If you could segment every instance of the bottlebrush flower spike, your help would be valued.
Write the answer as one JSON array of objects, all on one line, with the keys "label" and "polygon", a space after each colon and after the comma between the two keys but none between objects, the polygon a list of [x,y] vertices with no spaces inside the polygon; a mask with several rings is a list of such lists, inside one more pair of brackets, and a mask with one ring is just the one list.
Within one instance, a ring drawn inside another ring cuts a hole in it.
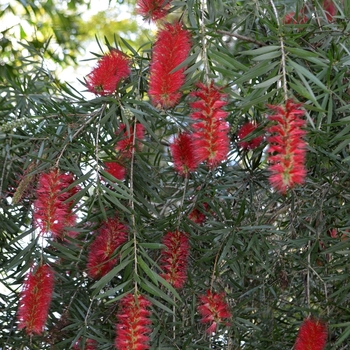
[{"label": "bottlebrush flower spike", "polygon": [[156,21],[164,18],[168,13],[170,6],[170,4],[171,0],[138,0],[136,6],[136,12],[144,17],[144,19],[148,19],[154,21]]},{"label": "bottlebrush flower spike", "polygon": [[[126,127],[123,123],[122,125],[121,123],[119,131],[118,130],[117,135],[119,135],[123,134],[123,135],[120,140],[116,143],[115,149],[125,158],[131,158],[132,156],[133,143],[134,133],[134,126],[130,126],[129,133],[126,129],[125,131]],[[136,150],[140,150],[142,145],[143,144],[139,141],[144,139],[144,127],[142,124],[138,123],[136,125],[136,135],[135,139],[136,143],[135,146]]]},{"label": "bottlebrush flower spike", "polygon": [[170,149],[174,163],[174,166],[176,170],[180,175],[187,176],[190,174],[188,173],[195,171],[198,165],[198,163],[196,155],[196,151],[194,147],[193,141],[193,137],[188,133],[180,133],[177,138],[175,138],[173,142],[170,146]]},{"label": "bottlebrush flower spike", "polygon": [[[96,341],[92,339],[87,339],[85,343],[85,345],[84,349],[87,350],[95,350],[99,349],[97,347],[98,344],[97,341]],[[82,342],[80,339],[76,344],[75,343],[73,349],[76,350],[82,349],[83,348],[79,345],[83,343]]]},{"label": "bottlebrush flower spike", "polygon": [[228,136],[229,126],[225,119],[228,113],[221,109],[228,103],[223,100],[227,95],[222,94],[218,88],[213,83],[206,85],[199,83],[198,86],[198,90],[191,93],[191,95],[197,97],[198,100],[191,103],[191,107],[195,110],[191,114],[191,118],[196,121],[192,126],[194,133],[193,135],[194,139],[193,143],[197,153],[198,161],[202,162],[206,161],[209,167],[213,168],[226,159],[229,148],[229,138]]},{"label": "bottlebrush flower spike", "polygon": [[250,122],[246,122],[248,123],[243,124],[237,133],[237,136],[240,141],[238,142],[238,146],[246,150],[253,149],[257,148],[261,143],[263,140],[263,136],[258,136],[248,141],[241,141],[257,129],[258,126],[254,123]]},{"label": "bottlebrush flower spike", "polygon": [[149,335],[151,332],[149,325],[151,324],[149,308],[151,304],[144,296],[128,294],[120,300],[120,308],[117,315],[118,322],[116,328],[116,333],[115,346],[117,350],[144,350],[150,348],[149,343],[150,339]]},{"label": "bottlebrush flower spike", "polygon": [[197,309],[202,318],[201,317],[201,322],[210,324],[209,328],[207,329],[207,333],[211,334],[217,330],[217,326],[221,324],[228,323],[223,321],[232,317],[231,313],[229,312],[229,308],[225,300],[225,292],[219,293],[212,293],[209,289],[206,295],[199,296],[200,303]]},{"label": "bottlebrush flower spike", "polygon": [[112,50],[98,61],[97,65],[87,77],[86,82],[88,90],[96,94],[103,95],[112,94],[116,89],[120,81],[128,77],[130,73],[130,62],[129,58],[125,54],[118,50]]},{"label": "bottlebrush flower spike", "polygon": [[65,226],[74,227],[76,220],[76,216],[72,211],[73,202],[68,199],[79,191],[79,187],[75,186],[70,189],[67,188],[74,182],[73,174],[63,174],[57,169],[51,171],[48,173],[42,173],[39,178],[36,194],[37,199],[34,202],[34,212],[33,216],[34,220],[34,225],[39,228],[41,234],[51,233],[54,238],[62,238]]},{"label": "bottlebrush flower spike", "polygon": [[90,246],[88,256],[87,270],[90,277],[96,279],[101,277],[108,273],[115,266],[118,259],[113,257],[114,252],[116,249],[127,241],[128,235],[127,227],[118,220],[118,218],[110,218],[104,222],[97,232],[97,236]]},{"label": "bottlebrush flower spike", "polygon": [[328,22],[332,22],[334,19],[334,17],[337,13],[337,9],[335,5],[334,4],[333,0],[324,0],[323,6],[324,12],[325,10],[326,17],[328,21]]},{"label": "bottlebrush flower spike", "polygon": [[[198,209],[196,208],[195,208],[189,213],[188,218],[194,222],[199,225],[203,224],[206,218],[206,215]],[[208,211],[209,206],[208,203],[203,203],[204,210],[207,211]]]},{"label": "bottlebrush flower spike", "polygon": [[25,328],[26,334],[41,334],[43,331],[45,323],[47,319],[49,308],[51,302],[54,284],[54,272],[48,265],[44,264],[36,268],[36,270],[32,269],[27,276],[20,298],[18,313],[18,317],[19,323],[18,328],[21,329]]},{"label": "bottlebrush flower spike", "polygon": [[304,319],[304,321],[299,330],[297,338],[294,346],[294,350],[324,350],[327,340],[327,329],[326,325],[322,322],[318,320],[310,318]]},{"label": "bottlebrush flower spike", "polygon": [[116,162],[104,162],[105,170],[107,172],[113,176],[117,179],[121,181],[125,179],[126,171],[126,169],[124,165],[119,162],[119,159],[117,159]]},{"label": "bottlebrush flower spike", "polygon": [[177,230],[173,232],[168,232],[163,238],[162,242],[166,247],[161,253],[160,266],[164,272],[161,276],[167,281],[175,288],[182,288],[187,278],[187,268],[190,248],[189,243],[188,235]]},{"label": "bottlebrush flower spike", "polygon": [[158,33],[152,52],[152,57],[150,65],[149,95],[154,106],[159,106],[163,108],[170,108],[175,106],[179,101],[181,97],[180,89],[185,81],[184,67],[180,68],[173,72],[188,56],[191,49],[190,36],[190,32],[182,28],[180,23],[171,24],[167,23]]},{"label": "bottlebrush flower spike", "polygon": [[306,173],[305,164],[306,143],[302,138],[306,133],[302,128],[306,122],[300,118],[305,113],[300,108],[301,104],[294,103],[289,99],[284,106],[268,106],[275,111],[275,115],[270,115],[268,118],[275,123],[266,130],[271,134],[268,138],[269,147],[268,151],[270,155],[268,159],[270,175],[269,178],[272,187],[283,194],[289,189],[298,184],[302,184],[305,180]]}]

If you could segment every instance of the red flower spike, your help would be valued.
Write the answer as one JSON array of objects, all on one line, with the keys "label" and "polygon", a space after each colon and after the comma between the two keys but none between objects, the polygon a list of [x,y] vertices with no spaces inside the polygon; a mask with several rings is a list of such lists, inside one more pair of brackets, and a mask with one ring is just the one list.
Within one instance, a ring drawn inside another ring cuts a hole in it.
[{"label": "red flower spike", "polygon": [[119,221],[118,218],[110,218],[102,224],[98,231],[97,236],[90,246],[88,256],[87,270],[90,277],[96,279],[101,277],[108,273],[116,264],[118,259],[112,257],[116,249],[127,241],[128,235],[126,226]]},{"label": "red flower spike", "polygon": [[156,21],[162,19],[167,15],[170,8],[170,4],[171,0],[138,0],[136,6],[136,12],[144,17],[144,19],[148,19],[152,21]]},{"label": "red flower spike", "polygon": [[189,244],[189,240],[188,235],[184,233],[177,230],[174,232],[168,232],[163,238],[162,242],[166,247],[161,253],[160,266],[164,272],[161,276],[167,281],[175,288],[182,288],[186,281],[187,277],[187,268],[190,248]]},{"label": "red flower spike", "polygon": [[116,89],[120,81],[128,77],[130,73],[130,66],[129,68],[130,61],[127,55],[118,50],[113,50],[105,55],[98,61],[97,65],[87,77],[86,80],[88,90],[94,93],[99,95],[103,95],[112,94]]},{"label": "red flower spike", "polygon": [[334,19],[334,17],[337,13],[337,9],[332,0],[324,0],[323,6],[324,12],[325,10],[326,17],[328,21],[328,22],[332,22]]},{"label": "red flower spike", "polygon": [[[199,225],[203,224],[206,218],[206,215],[198,209],[196,208],[195,208],[189,213],[188,218],[194,222]],[[208,211],[209,206],[208,203],[203,203],[203,208],[204,206],[205,211]]]},{"label": "red flower spike", "polygon": [[178,136],[170,146],[170,149],[174,163],[175,170],[181,175],[186,176],[191,172],[195,171],[198,165],[195,149],[193,143],[193,137],[188,133],[182,133],[178,135]]},{"label": "red flower spike", "polygon": [[150,71],[149,94],[152,102],[154,106],[159,106],[163,108],[172,108],[178,103],[182,95],[179,91],[185,81],[185,67],[175,70],[188,56],[191,49],[190,36],[190,32],[182,28],[180,23],[172,24],[168,23],[157,33],[157,38],[152,51],[152,57],[150,65]]},{"label": "red flower spike", "polygon": [[[116,143],[115,149],[125,158],[131,159],[132,155],[132,149],[134,134],[134,126],[130,126],[129,132],[127,131],[123,131],[127,128],[126,127],[123,123],[122,125],[121,123],[119,131],[118,130],[117,135],[123,134],[122,138]],[[137,150],[140,150],[143,144],[139,141],[144,139],[144,127],[142,124],[138,123],[136,125],[136,146],[135,144]]]},{"label": "red flower spike", "polygon": [[[84,349],[87,350],[97,350],[98,348],[97,349],[98,344],[97,341],[96,341],[92,339],[87,339],[85,343],[85,345]],[[78,350],[83,348],[79,345],[82,344],[82,341],[80,340],[78,341],[77,341],[73,347],[74,350]]]},{"label": "red flower spike", "polygon": [[20,298],[18,313],[18,317],[19,323],[18,328],[21,329],[25,328],[26,334],[42,334],[48,314],[49,308],[51,302],[54,285],[54,271],[47,265],[40,265],[36,270],[32,269],[27,276]]},{"label": "red flower spike", "polygon": [[310,318],[304,319],[304,321],[299,330],[297,338],[294,346],[294,350],[324,350],[327,340],[327,329],[326,325],[322,322],[318,320]]},{"label": "red flower spike", "polygon": [[270,120],[276,122],[266,130],[271,134],[268,138],[269,147],[268,151],[270,155],[268,159],[270,175],[269,179],[273,188],[283,194],[290,188],[294,187],[295,185],[304,183],[306,175],[305,163],[306,143],[302,138],[306,133],[302,128],[306,122],[300,118],[305,112],[299,109],[301,105],[288,100],[285,107],[279,106],[270,106],[276,113],[268,117]]},{"label": "red flower spike", "polygon": [[196,150],[197,154],[198,162],[202,162],[206,161],[209,167],[214,168],[221,162],[226,159],[229,148],[229,140],[228,136],[229,126],[225,119],[228,113],[221,109],[228,103],[222,100],[227,96],[222,94],[218,88],[212,83],[209,85],[205,85],[199,82],[197,91],[190,93],[198,99],[190,104],[194,110],[191,114],[191,118],[196,121],[192,126],[194,131],[193,138],[194,149]]},{"label": "red flower spike", "polygon": [[306,15],[301,11],[300,12],[297,16],[295,12],[290,12],[286,14],[283,20],[283,23],[286,24],[303,24],[307,23],[308,19]]},{"label": "red flower spike", "polygon": [[117,162],[104,162],[105,170],[107,172],[113,176],[117,179],[122,181],[123,180],[125,179],[126,172],[126,168],[121,164]]},{"label": "red flower spike", "polygon": [[209,328],[207,329],[207,333],[211,334],[217,330],[217,326],[223,323],[228,323],[223,321],[232,317],[227,304],[225,300],[225,293],[212,293],[209,289],[206,294],[199,297],[200,304],[197,309],[202,318],[201,317],[201,322],[210,324]]},{"label": "red flower spike", "polygon": [[117,350],[144,350],[150,348],[149,343],[150,339],[149,335],[151,332],[149,325],[151,324],[149,308],[151,304],[144,296],[128,294],[120,300],[120,308],[117,315],[118,322],[116,326],[116,333],[115,346]]},{"label": "red flower spike", "polygon": [[50,171],[49,173],[43,173],[40,175],[36,193],[37,198],[34,202],[34,212],[33,216],[35,226],[39,228],[41,234],[51,233],[54,238],[62,238],[65,227],[74,227],[76,222],[76,216],[72,211],[73,201],[68,200],[79,191],[79,187],[75,186],[69,189],[68,188],[74,181],[72,174],[61,174],[58,169]]},{"label": "red flower spike", "polygon": [[263,136],[258,136],[248,141],[241,141],[257,129],[257,125],[256,124],[251,122],[246,122],[248,123],[243,124],[241,128],[237,131],[237,136],[240,141],[238,142],[238,146],[246,150],[251,150],[256,148],[260,145],[263,140]]}]

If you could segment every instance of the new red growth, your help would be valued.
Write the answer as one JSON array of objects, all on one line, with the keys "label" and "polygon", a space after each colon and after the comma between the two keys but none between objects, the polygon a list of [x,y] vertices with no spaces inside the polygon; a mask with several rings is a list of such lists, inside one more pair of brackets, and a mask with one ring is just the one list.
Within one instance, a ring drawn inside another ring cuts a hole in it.
[{"label": "new red growth", "polygon": [[89,276],[95,279],[102,277],[110,271],[116,265],[118,258],[113,256],[116,249],[127,241],[128,236],[127,227],[118,220],[118,218],[110,218],[104,222],[97,232],[97,236],[90,246],[88,256],[87,268]]},{"label": "new red growth", "polygon": [[128,77],[130,73],[130,62],[129,58],[125,54],[118,50],[112,50],[101,58],[98,62],[97,65],[87,77],[86,82],[88,90],[96,94],[103,95],[112,94],[116,90],[118,85],[121,80]]},{"label": "new red growth", "polygon": [[167,281],[175,288],[182,288],[186,281],[187,277],[187,270],[189,254],[190,250],[189,241],[188,235],[180,231],[177,230],[173,232],[168,232],[163,238],[162,242],[166,247],[161,253],[160,266],[164,272],[161,276]]},{"label": "new red growth", "polygon": [[294,346],[294,350],[324,350],[327,340],[327,328],[325,324],[317,319],[308,318],[304,320],[304,321],[299,330],[296,341]]},{"label": "new red growth", "polygon": [[40,334],[42,333],[47,319],[49,308],[51,302],[54,285],[54,271],[46,264],[31,270],[27,276],[20,298],[18,313],[18,317],[19,323],[18,328],[21,329],[25,328],[26,334]]},{"label": "new red growth", "polygon": [[164,18],[168,13],[170,6],[170,4],[171,0],[138,0],[136,6],[136,12],[144,17],[144,19],[148,19],[154,21],[156,21]]},{"label": "new red growth", "polygon": [[115,346],[117,350],[144,350],[150,348],[149,343],[150,339],[149,335],[151,332],[149,325],[151,324],[149,308],[151,304],[144,296],[128,294],[120,300],[120,305],[117,316],[118,322],[116,326],[116,333]]},{"label": "new red growth", "polygon": [[208,290],[206,295],[199,296],[199,302],[198,311],[201,316],[201,323],[209,323],[209,327],[206,332],[210,334],[217,331],[217,327],[223,324],[227,324],[227,321],[223,321],[232,317],[229,308],[225,300],[225,293],[214,293]]},{"label": "new red growth", "polygon": [[185,81],[184,67],[177,69],[178,66],[185,61],[189,54],[191,48],[190,37],[190,32],[184,29],[180,23],[171,24],[167,23],[158,33],[152,52],[152,57],[150,65],[149,95],[154,106],[159,106],[166,109],[173,107],[178,103],[181,97],[180,89]]},{"label": "new red growth", "polygon": [[285,106],[270,106],[276,113],[267,117],[275,123],[268,128],[269,138],[268,136],[269,150],[268,148],[269,156],[268,161],[270,174],[269,179],[273,188],[283,194],[289,189],[298,184],[304,183],[306,175],[305,163],[306,143],[302,138],[306,133],[302,128],[306,122],[299,117],[304,116],[304,111],[300,109],[300,105],[288,100]]}]

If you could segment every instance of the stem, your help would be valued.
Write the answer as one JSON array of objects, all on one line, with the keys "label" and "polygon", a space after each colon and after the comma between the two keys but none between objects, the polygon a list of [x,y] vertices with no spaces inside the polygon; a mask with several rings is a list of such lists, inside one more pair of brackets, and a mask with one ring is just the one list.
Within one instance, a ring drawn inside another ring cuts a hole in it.
[{"label": "stem", "polygon": [[[136,138],[137,125],[136,120],[134,120],[133,137],[131,155],[130,177],[130,190],[132,199],[130,199],[129,203],[131,210],[131,219],[133,236],[134,246],[134,272],[136,276],[138,276],[137,261],[137,243],[136,224],[134,206],[134,160],[135,156]],[[137,294],[138,288],[137,281],[134,282],[135,288],[135,294]]]},{"label": "stem", "polygon": [[200,21],[202,40],[202,55],[204,66],[204,81],[209,84],[209,74],[210,72],[208,59],[207,52],[207,41],[205,31],[205,6],[206,8],[205,1],[207,0],[201,0],[200,5],[201,17]]},{"label": "stem", "polygon": [[229,36],[234,37],[243,41],[250,42],[255,44],[261,47],[266,46],[267,46],[267,44],[263,42],[256,40],[252,38],[235,33],[228,32],[223,30],[217,30],[218,33]]},{"label": "stem", "polygon": [[[284,42],[283,37],[280,33],[279,39],[280,38],[281,54],[281,58],[282,78],[282,85],[284,93],[284,96],[285,102],[288,98],[287,80],[286,73],[286,55],[284,46]],[[281,28],[281,25],[276,7],[273,1],[274,0],[270,0],[270,3],[273,9],[277,24],[279,29]]]}]

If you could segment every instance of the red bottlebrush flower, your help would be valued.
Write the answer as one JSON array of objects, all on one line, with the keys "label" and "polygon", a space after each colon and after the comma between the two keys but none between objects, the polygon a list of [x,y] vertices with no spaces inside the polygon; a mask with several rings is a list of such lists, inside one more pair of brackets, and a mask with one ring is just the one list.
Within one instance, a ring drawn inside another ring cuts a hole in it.
[{"label": "red bottlebrush flower", "polygon": [[187,278],[187,269],[189,254],[189,240],[187,234],[186,234],[177,230],[174,232],[168,232],[163,238],[162,242],[166,247],[161,253],[160,266],[164,272],[161,276],[167,281],[175,288],[182,288]]},{"label": "red bottlebrush flower", "polygon": [[198,98],[199,99],[191,103],[191,107],[196,110],[191,113],[191,118],[197,121],[191,126],[194,130],[194,148],[197,152],[198,162],[206,161],[209,167],[213,168],[226,159],[229,148],[229,140],[228,135],[229,127],[225,119],[228,113],[221,109],[228,103],[222,99],[227,96],[220,92],[220,90],[213,83],[206,85],[199,83],[198,86],[198,90],[190,94]]},{"label": "red bottlebrush flower", "polygon": [[170,4],[171,0],[138,0],[136,6],[137,6],[136,11],[136,12],[144,17],[144,19],[148,19],[154,21],[156,21],[164,18],[168,13],[170,6]]},{"label": "red bottlebrush flower", "polygon": [[95,279],[102,277],[114,268],[118,259],[115,257],[113,258],[114,251],[120,246],[126,242],[128,237],[127,227],[118,220],[118,218],[110,218],[102,224],[98,231],[97,236],[90,246],[89,250],[87,268],[89,276]]},{"label": "red bottlebrush flower", "polygon": [[[203,224],[206,218],[206,215],[198,209],[196,208],[189,213],[188,218],[194,222],[199,225]],[[204,203],[203,206],[206,211],[207,211],[209,206],[208,203]]]},{"label": "red bottlebrush flower", "polygon": [[327,329],[326,325],[322,322],[318,320],[310,318],[304,319],[304,321],[299,330],[297,338],[295,343],[294,350],[322,350],[325,348],[327,340]]},{"label": "red bottlebrush flower", "polygon": [[20,298],[18,313],[18,317],[19,323],[18,328],[21,329],[25,328],[26,334],[41,334],[43,331],[45,323],[47,319],[49,308],[51,302],[54,284],[54,271],[47,265],[40,265],[36,270],[32,269],[27,276]]},{"label": "red bottlebrush flower", "polygon": [[126,167],[118,162],[106,162],[104,163],[105,167],[105,171],[112,175],[113,176],[117,179],[122,181],[123,180],[125,179],[126,171]]},{"label": "red bottlebrush flower", "polygon": [[113,50],[105,55],[98,61],[97,65],[87,77],[86,80],[88,90],[96,94],[105,95],[113,93],[116,89],[120,81],[128,77],[130,73],[130,66],[129,68],[130,61],[127,55],[118,50]]},{"label": "red bottlebrush flower", "polygon": [[[98,348],[97,349],[98,344],[97,341],[96,341],[92,339],[87,339],[85,343],[85,345],[84,349],[87,350],[97,350]],[[81,349],[80,344],[82,344],[82,341],[80,340],[75,343],[73,348],[74,350],[78,350]]]},{"label": "red bottlebrush flower", "polygon": [[68,188],[74,181],[72,174],[62,174],[57,169],[49,172],[41,174],[39,180],[36,193],[37,198],[34,203],[34,212],[33,216],[35,225],[39,228],[41,234],[50,233],[52,234],[54,238],[61,238],[65,227],[73,227],[76,222],[76,215],[72,213],[72,208],[73,202],[68,200],[79,191],[79,187],[75,186],[69,189]]},{"label": "red bottlebrush flower", "polygon": [[223,323],[225,319],[228,319],[232,317],[227,304],[225,300],[225,293],[212,293],[209,289],[206,294],[199,297],[200,304],[197,309],[202,318],[201,319],[201,323],[210,323],[208,330],[207,328],[207,333],[211,334],[217,330],[217,326]]},{"label": "red bottlebrush flower", "polygon": [[283,20],[283,23],[286,24],[303,24],[307,23],[308,19],[306,15],[301,12],[300,12],[297,16],[295,12],[290,12],[286,14]]},{"label": "red bottlebrush flower", "polygon": [[334,17],[337,13],[337,9],[332,0],[324,0],[323,6],[324,12],[325,10],[326,17],[328,22],[332,22],[334,19]]},{"label": "red bottlebrush flower", "polygon": [[144,296],[128,294],[120,300],[120,308],[117,315],[118,322],[116,328],[116,333],[115,346],[117,350],[144,350],[150,348],[149,343],[150,338],[149,335],[151,331],[149,325],[151,324],[149,308],[151,304]]},{"label": "red bottlebrush flower", "polygon": [[188,56],[191,48],[190,37],[190,32],[182,28],[180,23],[172,24],[168,23],[157,33],[157,38],[152,51],[152,57],[150,67],[150,72],[149,93],[153,105],[168,108],[174,107],[179,101],[181,97],[180,89],[185,81],[184,67],[180,68],[173,72]]},{"label": "red bottlebrush flower", "polygon": [[[117,133],[118,135],[123,133],[123,135],[121,139],[116,143],[115,149],[125,158],[131,158],[132,154],[134,133],[134,127],[132,126],[131,125],[129,131],[124,131],[126,127],[123,123],[122,125],[121,123],[119,131]],[[136,125],[136,140],[135,149],[140,150],[142,145],[143,144],[139,141],[144,139],[144,127],[142,124],[138,123]]]},{"label": "red bottlebrush flower", "polygon": [[272,186],[274,188],[283,194],[290,188],[294,187],[297,184],[301,184],[305,181],[306,171],[304,163],[305,163],[306,143],[302,138],[306,132],[300,128],[306,123],[300,117],[304,115],[304,111],[299,109],[300,105],[288,100],[285,106],[270,106],[271,109],[275,110],[276,114],[267,117],[276,123],[267,129],[271,135],[268,138],[269,147],[268,152],[270,153],[269,158],[269,167],[270,175],[269,179]]},{"label": "red bottlebrush flower", "polygon": [[237,133],[237,136],[240,141],[238,142],[238,146],[246,150],[253,149],[257,148],[261,143],[263,140],[263,136],[258,136],[248,141],[241,141],[257,129],[257,125],[256,124],[251,122],[244,123]]},{"label": "red bottlebrush flower", "polygon": [[174,163],[175,170],[181,175],[186,176],[191,172],[195,171],[198,165],[195,149],[193,143],[193,137],[188,133],[180,133],[178,136],[170,146],[170,149]]}]

